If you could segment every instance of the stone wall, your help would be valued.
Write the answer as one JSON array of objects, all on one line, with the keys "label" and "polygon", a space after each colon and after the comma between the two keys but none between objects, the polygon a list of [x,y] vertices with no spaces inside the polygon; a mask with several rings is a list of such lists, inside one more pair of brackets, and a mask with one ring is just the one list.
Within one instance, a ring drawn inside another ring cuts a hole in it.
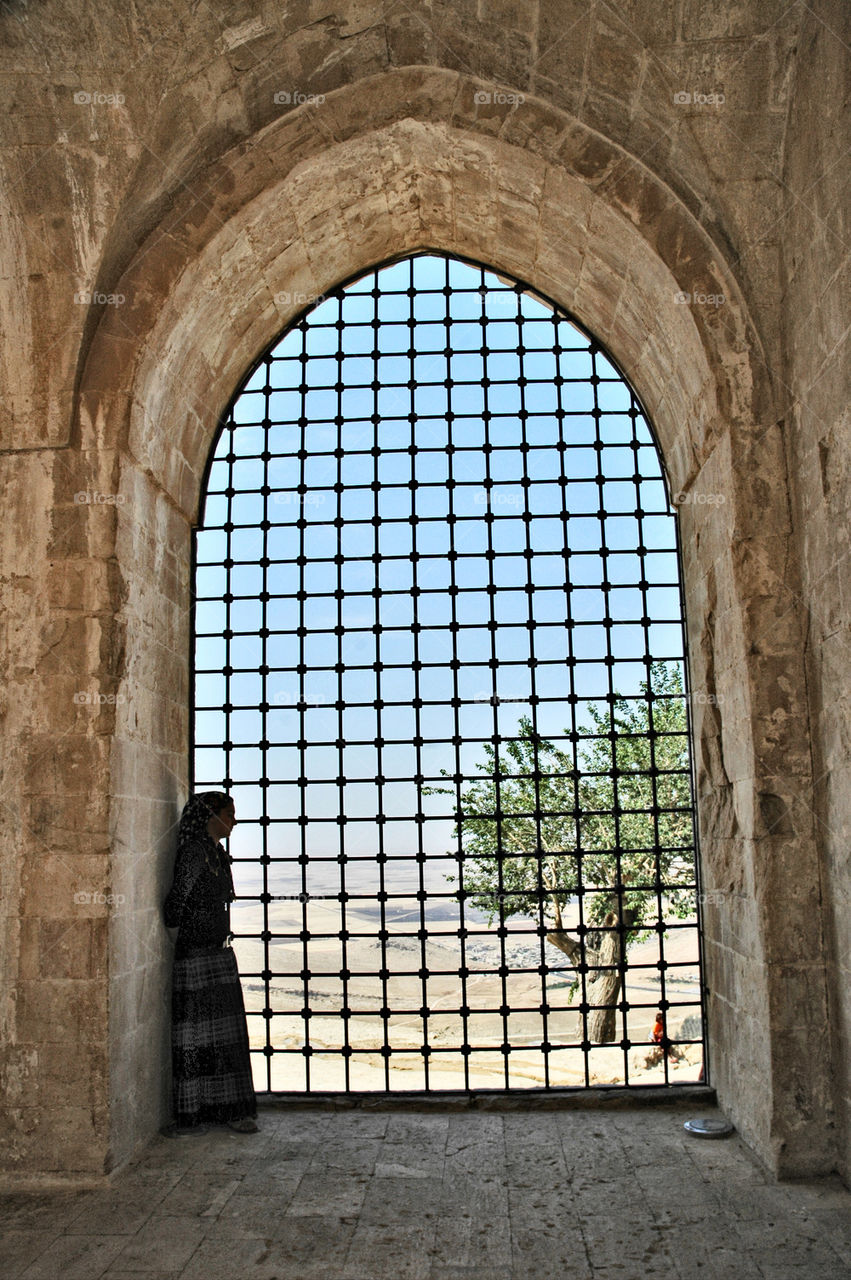
[{"label": "stone wall", "polygon": [[[779,1173],[829,1172],[838,1160],[833,1066],[848,1052],[835,965],[849,953],[838,924],[848,882],[841,844],[844,676],[839,657],[848,604],[836,578],[823,577],[830,533],[844,528],[838,304],[819,305],[830,278],[820,235],[840,201],[838,90],[848,55],[836,33],[842,6],[809,16],[776,0],[713,6],[694,0],[663,10],[652,0],[422,4],[332,3],[101,6],[95,19],[51,0],[37,8],[12,1],[0,13],[4,134],[0,263],[0,440],[4,493],[5,819],[2,833],[4,1168],[29,1176],[97,1174],[126,1160],[168,1114],[168,944],[158,912],[170,870],[174,823],[186,793],[190,534],[217,419],[248,364],[312,295],[393,255],[428,246],[469,255],[528,281],[569,308],[609,346],[646,403],[680,507],[693,689],[706,694],[694,718],[705,889],[712,891],[705,924],[713,1078],[724,1106],[761,1159]],[[825,214],[787,193],[806,190],[816,135]],[[813,1058],[830,1013],[835,1062]],[[815,645],[812,617],[830,614],[832,643]]]},{"label": "stone wall", "polygon": [[[848,299],[851,294],[847,144],[849,129],[849,56],[836,37],[847,29],[847,7],[839,3],[814,4],[801,29],[795,94],[797,109],[790,117],[784,169],[786,204],[780,228],[784,248],[782,318],[788,406],[786,431],[793,484],[793,509],[801,568],[801,590],[807,603],[806,649],[815,781],[814,799],[803,793],[798,810],[816,824],[821,852],[818,892],[826,906],[827,945],[831,959],[829,1033],[819,1052],[830,1052],[836,1079],[840,1162],[847,1180],[851,1164],[851,881],[848,870],[851,841],[851,558],[849,442],[851,438],[851,365],[848,354]],[[794,588],[780,592],[794,606]],[[804,989],[799,999],[812,999],[812,993]]]}]

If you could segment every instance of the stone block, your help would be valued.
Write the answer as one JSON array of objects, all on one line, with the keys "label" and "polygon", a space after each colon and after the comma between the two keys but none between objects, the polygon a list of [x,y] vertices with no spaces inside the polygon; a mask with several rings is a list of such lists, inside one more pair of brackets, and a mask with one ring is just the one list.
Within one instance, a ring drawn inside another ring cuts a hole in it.
[{"label": "stone block", "polygon": [[93,900],[98,895],[108,893],[108,864],[106,846],[101,854],[91,853],[89,841],[79,842],[75,850],[59,854],[33,840],[26,850],[21,869],[21,915],[27,917],[64,919],[103,914],[103,906]]},{"label": "stone block", "polygon": [[107,920],[103,916],[96,918],[83,918],[76,920],[44,919],[26,922],[31,926],[37,924],[37,976],[48,979],[92,979],[104,977],[106,973],[108,932]]},{"label": "stone block", "polygon": [[106,776],[109,742],[89,734],[65,738],[61,746],[48,735],[35,733],[31,735],[27,756],[27,766],[22,788],[24,794],[48,794],[52,791],[59,794],[85,794]]},{"label": "stone block", "polygon": [[682,37],[688,41],[724,41],[741,36],[757,36],[766,31],[772,30],[776,24],[789,17],[788,10],[781,0],[769,0],[756,6],[744,3],[727,5],[724,10],[714,9],[708,0],[690,0],[683,13],[682,26]]},{"label": "stone block", "polygon": [[545,6],[539,11],[534,62],[535,77],[543,77],[568,89],[575,84],[581,91],[586,79],[585,70],[589,47],[594,35],[594,26],[591,13],[581,0],[571,0],[555,10]]},{"label": "stone block", "polygon": [[60,1051],[59,1046],[80,1043],[98,1043],[102,1040],[106,1011],[106,997],[105,982],[101,979],[42,979],[19,983],[16,1028],[20,1044],[53,1046],[52,1051]]},{"label": "stone block", "polygon": [[71,1050],[48,1042],[40,1052],[42,1068],[39,1084],[41,1105],[46,1108],[65,1110],[76,1108],[89,1108],[92,1114],[103,1110],[109,1076],[109,1064],[104,1044],[99,1042],[77,1042]]},{"label": "stone block", "polygon": [[593,72],[594,89],[598,93],[622,101],[626,110],[630,110],[630,99],[638,93],[647,56],[643,45],[627,23],[608,13],[600,13],[593,29],[589,59]]},{"label": "stone block", "polygon": [[439,54],[440,45],[434,25],[423,12],[416,10],[393,9],[385,13],[385,28],[389,63],[395,67],[424,66],[430,67],[442,61]]}]

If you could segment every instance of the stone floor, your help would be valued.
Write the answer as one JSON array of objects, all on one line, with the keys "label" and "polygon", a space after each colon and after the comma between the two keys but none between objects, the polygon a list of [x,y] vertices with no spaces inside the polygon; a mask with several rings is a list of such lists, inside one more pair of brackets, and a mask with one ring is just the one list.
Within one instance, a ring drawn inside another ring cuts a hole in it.
[{"label": "stone floor", "polygon": [[851,1195],[835,1180],[775,1185],[755,1166],[739,1138],[700,1140],[683,1133],[683,1119],[714,1112],[703,1106],[619,1110],[407,1111],[262,1109],[259,1135],[243,1136],[218,1128],[201,1137],[160,1138],[107,1189],[9,1194],[0,1200],[0,1276],[92,1280],[292,1280],[612,1280],[702,1276],[710,1280],[831,1280],[851,1276]]}]

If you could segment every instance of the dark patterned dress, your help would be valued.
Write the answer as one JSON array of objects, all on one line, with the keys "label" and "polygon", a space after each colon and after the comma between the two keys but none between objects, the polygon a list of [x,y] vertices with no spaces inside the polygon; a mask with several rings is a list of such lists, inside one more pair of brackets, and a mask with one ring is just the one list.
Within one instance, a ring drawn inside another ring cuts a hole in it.
[{"label": "dark patterned dress", "polygon": [[224,849],[204,831],[178,847],[173,884],[164,904],[165,923],[178,929],[173,978],[172,1047],[174,1113],[177,1127],[189,1127],[205,1122],[225,1122],[256,1115],[244,1005],[235,955],[227,943],[229,933],[228,902],[233,893],[229,862]]}]

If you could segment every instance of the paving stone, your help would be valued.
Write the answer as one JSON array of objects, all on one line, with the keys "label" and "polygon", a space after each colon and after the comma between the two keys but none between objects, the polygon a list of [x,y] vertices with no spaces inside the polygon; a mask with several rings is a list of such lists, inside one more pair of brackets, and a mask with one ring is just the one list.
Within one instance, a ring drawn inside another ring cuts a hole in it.
[{"label": "paving stone", "polygon": [[440,1174],[444,1163],[440,1158],[429,1161],[421,1161],[419,1152],[414,1151],[400,1152],[398,1149],[384,1154],[388,1157],[377,1162],[373,1170],[375,1178],[406,1179],[433,1179]]},{"label": "paving stone", "polygon": [[184,1267],[203,1239],[204,1231],[197,1219],[185,1216],[154,1216],[131,1240],[123,1239],[123,1247],[116,1260],[125,1271],[143,1272]]},{"label": "paving stone", "polygon": [[641,1188],[634,1179],[630,1181],[622,1176],[619,1180],[610,1179],[598,1180],[592,1183],[572,1183],[571,1187],[578,1216],[583,1220],[592,1221],[609,1216],[623,1220],[631,1219],[653,1221],[653,1214]]},{"label": "paving stone", "polygon": [[448,1217],[441,1215],[437,1223],[432,1251],[433,1266],[439,1261],[442,1266],[468,1267],[474,1261],[472,1254],[472,1222],[470,1218],[462,1218]]},{"label": "paving stone", "polygon": [[802,1262],[797,1262],[792,1258],[776,1263],[759,1260],[759,1274],[763,1280],[809,1280],[809,1277],[823,1277],[823,1280],[847,1280],[851,1270],[847,1255],[826,1260],[814,1255]]},{"label": "paving stone", "polygon": [[285,1280],[285,1276],[297,1274],[293,1271],[283,1271],[281,1257],[270,1240],[254,1237],[204,1240],[180,1275],[180,1280],[241,1280],[245,1276],[251,1276],[252,1280]]},{"label": "paving stone", "polygon": [[327,1174],[311,1178],[305,1178],[291,1200],[286,1212],[288,1218],[295,1216],[336,1216],[343,1218],[359,1214],[366,1194],[368,1179],[364,1177],[343,1177],[338,1174]]},{"label": "paving stone", "polygon": [[638,1277],[658,1270],[664,1275],[666,1265],[673,1270],[674,1264],[665,1245],[663,1233],[650,1222],[646,1216],[629,1220],[614,1213],[608,1220],[605,1215],[599,1215],[591,1222],[583,1215],[581,1222],[582,1233],[588,1256],[593,1267],[604,1266],[612,1268],[619,1264],[633,1267]]},{"label": "paving stone", "polygon": [[695,1223],[717,1217],[722,1203],[719,1194],[697,1174],[684,1167],[671,1165],[658,1169],[643,1167],[635,1170],[635,1180],[655,1222],[660,1225],[682,1222]]},{"label": "paving stone", "polygon": [[445,1171],[460,1176],[478,1175],[481,1171],[494,1168],[504,1169],[505,1151],[501,1139],[497,1142],[471,1142],[465,1146],[459,1146],[445,1153],[444,1162]]},{"label": "paving stone", "polygon": [[509,1206],[509,1190],[499,1178],[491,1178],[481,1184],[466,1176],[462,1177],[454,1174],[444,1176],[439,1207],[440,1216],[468,1218],[477,1221],[493,1222],[496,1226],[501,1221],[508,1222]]},{"label": "paving stone", "polygon": [[216,1217],[234,1193],[241,1188],[243,1180],[207,1170],[187,1173],[178,1183],[169,1190],[157,1207],[159,1215],[178,1216]]},{"label": "paving stone", "polygon": [[22,1280],[97,1280],[126,1246],[126,1237],[102,1234],[94,1235],[82,1235],[64,1234],[60,1239],[54,1240],[36,1260],[21,1273]]},{"label": "paving stone", "polygon": [[429,1280],[516,1280],[516,1274],[510,1266],[504,1267],[485,1267],[473,1265],[465,1266],[449,1266],[435,1265],[429,1273]]},{"label": "paving stone", "polygon": [[380,1144],[371,1143],[367,1150],[361,1147],[329,1152],[322,1162],[322,1167],[328,1170],[335,1170],[342,1175],[353,1176],[369,1176],[373,1174],[380,1155]]},{"label": "paving stone", "polygon": [[164,1197],[166,1191],[158,1185],[147,1197],[135,1189],[128,1193],[122,1187],[88,1193],[85,1204],[67,1227],[68,1233],[134,1235],[153,1214]]},{"label": "paving stone", "polygon": [[57,1238],[59,1234],[57,1230],[26,1231],[13,1229],[4,1231],[0,1239],[0,1274],[8,1278],[19,1277],[28,1266],[44,1253]]},{"label": "paving stone", "polygon": [[535,1221],[544,1227],[561,1222],[569,1222],[577,1217],[577,1202],[570,1188],[566,1186],[540,1184],[536,1186],[521,1186],[509,1185],[508,1190],[509,1215],[512,1222],[519,1221]]},{"label": "paving stone", "polygon": [[279,1231],[291,1197],[272,1193],[260,1194],[246,1194],[241,1191],[231,1196],[216,1217],[202,1219],[202,1226],[205,1236],[218,1239],[239,1238],[272,1238]]},{"label": "paving stone", "polygon": [[719,1194],[721,1202],[730,1216],[743,1226],[750,1221],[759,1222],[772,1217],[782,1219],[795,1210],[796,1200],[783,1185],[771,1185],[764,1182],[743,1184],[731,1183],[720,1179]]},{"label": "paving stone", "polygon": [[308,1174],[308,1165],[304,1169],[293,1171],[279,1171],[272,1165],[248,1173],[242,1178],[238,1190],[241,1195],[274,1196],[285,1204],[289,1203],[302,1181]]},{"label": "paving stone", "polygon": [[839,1205],[835,1209],[820,1211],[811,1211],[810,1216],[819,1239],[829,1243],[842,1257],[851,1258],[851,1208]]},{"label": "paving stone", "polygon": [[846,1253],[843,1257],[828,1247],[800,1242],[788,1243],[767,1249],[755,1249],[751,1251],[750,1256],[757,1267],[765,1276],[770,1270],[778,1271],[798,1269],[799,1277],[805,1268],[809,1274],[826,1277],[835,1275],[837,1280],[851,1275],[851,1264]]},{"label": "paving stone", "polygon": [[371,1183],[363,1200],[360,1217],[363,1222],[380,1228],[392,1223],[406,1225],[426,1218],[437,1219],[439,1212],[442,1185],[440,1179],[429,1176],[425,1178],[407,1177],[377,1178]]},{"label": "paving stone", "polygon": [[449,1131],[451,1118],[449,1114],[405,1115],[393,1115],[389,1117],[384,1134],[385,1142],[390,1143],[398,1142],[421,1145],[438,1145],[443,1149]]},{"label": "paving stone", "polygon": [[400,1280],[427,1280],[432,1266],[432,1260],[429,1249],[431,1238],[429,1230],[417,1225],[395,1226],[391,1229],[360,1225],[353,1238],[339,1280],[374,1280],[377,1275],[395,1276]]},{"label": "paving stone", "polygon": [[512,1220],[512,1257],[515,1274],[541,1276],[569,1275],[574,1280],[592,1280],[593,1274],[592,1263],[582,1233],[575,1225],[568,1223],[560,1230],[540,1225],[517,1227]]},{"label": "paving stone", "polygon": [[484,1225],[479,1221],[474,1221],[471,1233],[471,1242],[474,1260],[480,1265],[512,1266],[512,1240],[510,1226],[507,1219],[505,1223],[489,1223]]},{"label": "paving stone", "polygon": [[[115,1270],[111,1267],[103,1273],[102,1280],[138,1280],[141,1273],[137,1271]],[[166,1271],[144,1272],[144,1280],[179,1280],[181,1272],[173,1270]]]},{"label": "paving stone", "polygon": [[292,1274],[306,1276],[335,1274],[346,1256],[350,1243],[358,1225],[357,1217],[345,1219],[327,1215],[312,1217],[300,1217],[286,1220],[282,1225],[283,1229],[279,1237],[270,1243],[270,1257],[276,1259],[281,1266],[291,1268]]},{"label": "paving stone", "polygon": [[[564,1155],[565,1117],[532,1113],[506,1127],[503,1116],[451,1115],[446,1125],[362,1125],[356,1112],[333,1112],[309,1160],[295,1159],[289,1135],[256,1156],[218,1136],[204,1146],[159,1142],[107,1188],[72,1194],[62,1192],[7,1196],[0,1206],[0,1220],[6,1228],[0,1248],[0,1275],[9,1277],[67,1275],[85,1280],[244,1280],[501,1280],[642,1280],[656,1274],[668,1280],[845,1280],[851,1232],[851,1196],[837,1180],[776,1185],[755,1167],[745,1152],[728,1142],[723,1155],[696,1167],[692,1138],[667,1135],[664,1161],[634,1163],[642,1117],[599,1115],[580,1125],[584,1146],[570,1172]],[[418,1138],[426,1132],[447,1151],[422,1153]]]},{"label": "paving stone", "polygon": [[160,1190],[165,1195],[184,1175],[184,1167],[175,1165],[164,1167],[140,1163],[123,1170],[120,1175],[120,1189],[129,1196],[136,1192],[153,1200]]},{"label": "paving stone", "polygon": [[740,1248],[734,1247],[727,1234],[719,1230],[719,1224],[716,1218],[714,1229],[707,1227],[703,1234],[698,1234],[691,1225],[674,1227],[660,1227],[660,1236],[669,1255],[678,1269],[678,1273],[686,1277],[699,1274],[709,1280],[760,1280],[760,1269]]},{"label": "paving stone", "polygon": [[810,1219],[803,1217],[780,1216],[773,1212],[769,1215],[765,1215],[758,1220],[750,1218],[746,1221],[738,1221],[735,1225],[736,1236],[744,1248],[750,1251],[764,1253],[781,1249],[812,1246],[817,1247],[819,1243],[819,1234],[816,1226]]},{"label": "paving stone", "polygon": [[58,1231],[69,1225],[79,1214],[87,1201],[87,1197],[96,1193],[83,1191],[74,1193],[57,1192],[45,1192],[19,1193],[0,1197],[0,1225],[5,1230],[44,1229],[48,1222]]},{"label": "paving stone", "polygon": [[279,1123],[276,1126],[276,1136],[285,1143],[294,1144],[302,1144],[315,1145],[322,1141],[338,1116],[335,1112],[290,1110],[285,1109]]}]

